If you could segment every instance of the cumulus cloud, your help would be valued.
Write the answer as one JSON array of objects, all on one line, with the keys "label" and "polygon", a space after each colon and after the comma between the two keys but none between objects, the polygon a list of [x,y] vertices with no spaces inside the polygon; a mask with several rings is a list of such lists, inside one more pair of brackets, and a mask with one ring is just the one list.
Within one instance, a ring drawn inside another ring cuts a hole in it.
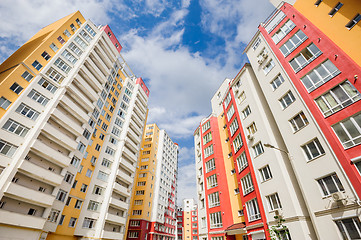
[{"label": "cumulus cloud", "polygon": [[196,200],[197,201],[196,180],[196,173],[195,164],[190,164],[180,167],[179,166],[178,173],[179,171],[178,180],[178,193],[177,202],[178,206],[182,205],[183,199],[188,198],[192,198]]},{"label": "cumulus cloud", "polygon": [[194,159],[194,147],[189,148],[187,147],[181,147],[180,145],[179,153],[179,157],[178,162],[182,164],[183,163],[189,160],[190,159]]}]

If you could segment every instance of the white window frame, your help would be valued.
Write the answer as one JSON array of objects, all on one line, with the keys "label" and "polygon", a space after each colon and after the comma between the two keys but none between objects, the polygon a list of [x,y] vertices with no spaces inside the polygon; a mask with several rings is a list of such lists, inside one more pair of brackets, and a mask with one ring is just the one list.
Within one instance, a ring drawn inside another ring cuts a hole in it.
[{"label": "white window frame", "polygon": [[247,214],[249,222],[251,222],[257,220],[261,218],[261,215],[259,209],[258,203],[256,198],[255,198],[251,200],[247,202],[246,201]]},{"label": "white window frame", "polygon": [[239,173],[245,169],[248,165],[248,162],[247,157],[245,152],[243,152],[237,157],[236,162],[237,160],[238,171]]},{"label": "white window frame", "polygon": [[220,228],[223,227],[222,218],[222,213],[220,212],[214,212],[216,213],[211,213],[209,214],[210,222],[210,228],[212,229],[216,228]]},{"label": "white window frame", "polygon": [[215,207],[220,206],[220,202],[219,193],[218,191],[213,193],[212,193],[208,195],[208,204],[209,206],[207,207],[211,208]]},{"label": "white window frame", "polygon": [[293,132],[296,132],[308,125],[308,120],[303,112],[302,111],[296,115],[291,119],[289,121],[293,130]]},{"label": "white window frame", "polygon": [[[321,156],[325,154],[325,152],[321,144],[317,138],[314,138],[314,139],[305,144],[301,146],[305,154],[305,155],[309,162],[310,161]],[[311,150],[313,149],[317,150],[317,152],[313,152],[317,155],[313,155]]]},{"label": "white window frame", "polygon": [[207,178],[207,189],[210,189],[218,186],[218,183],[217,176],[218,175],[214,174],[208,177]]},{"label": "white window frame", "polygon": [[242,178],[241,179],[242,191],[244,196],[252,192],[253,190],[254,192],[254,186],[251,175],[249,172],[247,175],[246,175]]},{"label": "white window frame", "polygon": [[274,211],[278,209],[282,209],[282,207],[279,197],[278,193],[276,193],[266,196],[267,201],[268,205],[269,211],[270,212]]}]

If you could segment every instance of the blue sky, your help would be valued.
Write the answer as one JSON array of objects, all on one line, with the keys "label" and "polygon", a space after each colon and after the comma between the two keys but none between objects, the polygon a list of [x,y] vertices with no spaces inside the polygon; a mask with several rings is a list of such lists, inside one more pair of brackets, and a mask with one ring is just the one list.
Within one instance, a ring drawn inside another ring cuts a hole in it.
[{"label": "blue sky", "polygon": [[211,113],[210,99],[225,78],[233,78],[248,59],[242,53],[246,45],[256,31],[259,23],[266,19],[273,9],[268,0],[180,0],[176,1],[154,0],[61,0],[52,1],[42,0],[31,1],[25,0],[1,0],[0,5],[0,63],[4,60],[41,28],[79,9],[86,19],[91,19],[96,25],[108,23],[123,47],[121,53],[135,74],[144,79],[150,89],[149,110],[149,122],[156,122],[160,128],[165,129],[174,141],[180,144],[179,164],[178,203],[184,198],[196,198],[193,138],[193,133],[202,119]]}]

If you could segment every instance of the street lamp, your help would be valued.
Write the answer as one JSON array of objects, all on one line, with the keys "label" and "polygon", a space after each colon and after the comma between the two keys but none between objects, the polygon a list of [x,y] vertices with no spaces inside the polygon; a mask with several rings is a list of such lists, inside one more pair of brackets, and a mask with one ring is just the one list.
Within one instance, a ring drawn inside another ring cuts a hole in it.
[{"label": "street lamp", "polygon": [[267,143],[263,144],[263,145],[268,148],[272,148],[278,150],[287,154],[290,159],[291,159],[289,152],[285,150],[278,148],[268,143]]}]

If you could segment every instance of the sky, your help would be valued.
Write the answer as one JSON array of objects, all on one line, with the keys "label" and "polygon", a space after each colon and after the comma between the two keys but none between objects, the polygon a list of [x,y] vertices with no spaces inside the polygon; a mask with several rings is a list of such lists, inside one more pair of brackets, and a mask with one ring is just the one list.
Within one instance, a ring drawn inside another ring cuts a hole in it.
[{"label": "sky", "polygon": [[200,121],[211,113],[211,107],[210,100],[225,78],[234,78],[243,65],[248,61],[246,55],[242,54],[244,49],[257,30],[258,25],[270,15],[274,8],[267,0],[179,0],[173,1],[157,0],[14,0],[0,0],[0,62],[2,62],[39,30],[65,16],[79,10],[85,18],[90,20],[97,25],[109,25],[123,47],[121,53],[137,77],[142,77],[150,90],[148,123],[156,123],[161,129],[165,129],[175,143],[179,144],[180,150],[178,168],[178,205],[181,205],[184,198],[193,198],[197,201],[193,132],[199,125]]}]

